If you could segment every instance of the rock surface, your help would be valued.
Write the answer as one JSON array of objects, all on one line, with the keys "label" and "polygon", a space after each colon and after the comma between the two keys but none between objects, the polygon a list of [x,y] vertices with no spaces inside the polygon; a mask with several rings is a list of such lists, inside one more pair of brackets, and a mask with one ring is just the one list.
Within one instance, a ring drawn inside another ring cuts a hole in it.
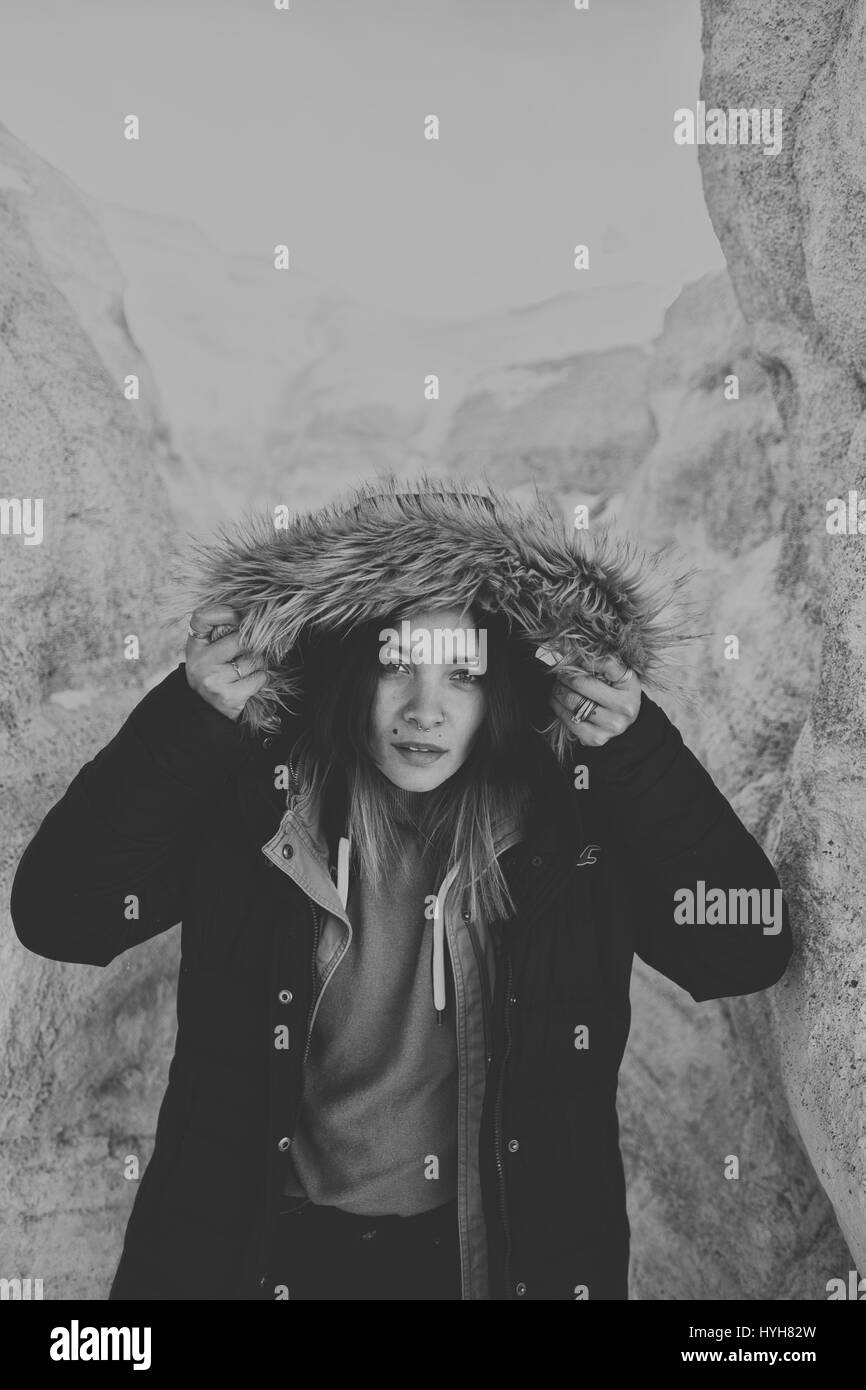
[{"label": "rock surface", "polygon": [[[791,446],[785,509],[772,563],[765,572],[764,606],[749,704],[754,728],[767,747],[762,763],[776,777],[780,799],[772,828],[775,856],[796,915],[798,950],[784,987],[773,993],[768,1019],[790,1106],[803,1142],[835,1210],[857,1269],[866,1269],[866,1084],[866,858],[863,853],[866,795],[862,774],[866,678],[866,534],[830,535],[826,528],[828,501],[854,490],[866,499],[866,241],[864,237],[863,72],[866,5],[782,0],[756,7],[743,0],[703,0],[705,66],[701,92],[709,104],[783,108],[783,150],[773,159],[750,147],[706,146],[700,154],[708,207],[758,356],[766,365]],[[754,1008],[743,1002],[735,1012],[754,1016]]]},{"label": "rock surface", "polygon": [[[23,951],[8,922],[8,893],[17,859],[43,817],[84,763],[106,743],[151,681],[177,662],[165,627],[159,582],[178,540],[166,497],[173,460],[149,371],[124,323],[121,275],[91,217],[67,181],[0,127],[0,496],[43,499],[44,532],[41,544],[25,545],[22,535],[0,536],[0,759],[4,792],[0,805],[0,875],[5,887],[0,953],[0,1055],[3,1061],[0,1139],[0,1278],[42,1278],[45,1299],[106,1297],[134,1184],[124,1179],[124,1156],[148,1157],[174,1033],[172,1003],[179,943],[164,937],[103,970],[49,962]],[[126,401],[121,384],[129,372],[142,378],[142,400]],[[125,659],[125,638],[138,637],[140,658]]]},{"label": "rock surface", "polygon": [[[790,895],[792,880],[779,855],[778,835],[791,759],[806,716],[817,654],[810,653],[803,591],[778,586],[791,564],[784,542],[793,452],[772,391],[773,376],[758,361],[727,276],[714,274],[686,288],[669,312],[650,364],[648,398],[658,437],[608,517],[654,547],[673,544],[681,567],[698,569],[692,590],[703,607],[702,637],[683,659],[683,700],[656,695],[746,825],[765,847]],[[688,995],[638,963],[633,980],[633,1028],[621,1079],[620,1106],[633,1238],[631,1297],[642,1299],[824,1299],[828,1279],[847,1276],[851,1261],[829,1202],[807,1158],[792,1111],[781,1016],[800,1008],[800,959],[774,989],[742,999],[695,1005]],[[790,899],[795,937],[801,942],[800,905]],[[726,659],[726,640],[738,639],[739,657]],[[724,1176],[732,1155],[739,1161],[739,1178]]]}]

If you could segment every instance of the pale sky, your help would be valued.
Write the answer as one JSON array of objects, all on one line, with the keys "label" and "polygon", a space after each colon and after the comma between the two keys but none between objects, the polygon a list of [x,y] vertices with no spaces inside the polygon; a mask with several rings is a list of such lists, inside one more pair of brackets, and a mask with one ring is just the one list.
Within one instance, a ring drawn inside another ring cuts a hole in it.
[{"label": "pale sky", "polygon": [[[16,136],[96,198],[196,222],[219,246],[271,258],[275,243],[287,243],[293,266],[363,301],[408,314],[456,318],[525,305],[590,285],[638,283],[676,286],[724,263],[703,202],[696,147],[673,144],[673,111],[696,103],[701,64],[699,0],[590,0],[589,11],[575,11],[572,0],[293,0],[287,13],[262,0],[0,0],[0,119]],[[121,122],[129,112],[141,117],[141,141],[124,140]],[[581,241],[590,246],[590,272],[574,270],[572,248]],[[438,143],[423,139],[423,119],[433,112],[441,123]]]}]

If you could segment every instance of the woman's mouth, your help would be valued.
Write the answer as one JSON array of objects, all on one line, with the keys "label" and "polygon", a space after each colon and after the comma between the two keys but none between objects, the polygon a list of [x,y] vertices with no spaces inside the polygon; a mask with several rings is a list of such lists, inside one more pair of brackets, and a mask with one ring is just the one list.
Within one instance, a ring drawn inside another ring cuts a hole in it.
[{"label": "woman's mouth", "polygon": [[403,759],[413,765],[420,766],[430,765],[436,761],[448,751],[430,744],[414,743],[395,743],[391,746],[398,752]]}]

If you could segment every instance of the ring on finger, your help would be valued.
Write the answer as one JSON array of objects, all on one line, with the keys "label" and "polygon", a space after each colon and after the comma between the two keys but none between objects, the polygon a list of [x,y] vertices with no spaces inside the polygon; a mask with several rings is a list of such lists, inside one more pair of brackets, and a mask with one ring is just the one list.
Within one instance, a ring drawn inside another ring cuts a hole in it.
[{"label": "ring on finger", "polygon": [[615,680],[609,682],[612,687],[618,687],[624,685],[630,677],[632,673],[631,669],[626,666],[625,670],[622,676]]},{"label": "ring on finger", "polygon": [[572,712],[570,717],[572,722],[588,721],[598,706],[597,702],[588,697],[584,697],[575,708]]}]

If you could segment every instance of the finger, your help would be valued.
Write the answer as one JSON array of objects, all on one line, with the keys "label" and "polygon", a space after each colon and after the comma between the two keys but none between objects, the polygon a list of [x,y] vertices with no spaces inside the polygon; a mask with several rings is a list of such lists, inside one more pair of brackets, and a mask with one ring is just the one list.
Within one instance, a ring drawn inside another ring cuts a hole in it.
[{"label": "finger", "polygon": [[591,747],[600,747],[608,742],[609,735],[594,729],[594,726],[583,721],[572,722],[569,728],[573,731],[574,736],[581,745]]},{"label": "finger", "polygon": [[582,728],[609,736],[619,732],[619,716],[605,711],[600,707],[592,711],[591,717],[585,720],[576,721],[571,717],[581,702],[582,697],[578,697],[572,704],[567,704],[554,693],[550,701],[552,707],[570,730],[578,731]]},{"label": "finger", "polygon": [[581,698],[588,697],[596,701],[600,708],[605,708],[625,711],[629,704],[629,696],[621,691],[616,691],[603,681],[582,672],[574,676],[564,674],[558,677],[553,686],[553,690],[562,702],[574,708]]},{"label": "finger", "polygon": [[204,662],[208,667],[212,667],[223,664],[232,659],[237,659],[238,655],[244,651],[242,641],[237,631],[232,631],[210,643],[200,654]]},{"label": "finger", "polygon": [[226,605],[218,604],[202,605],[195,609],[190,616],[189,622],[192,627],[200,631],[222,624],[238,625],[241,616],[238,611]]},{"label": "finger", "polygon": [[245,676],[232,682],[230,686],[232,698],[238,697],[244,700],[249,699],[251,695],[256,693],[267,683],[268,677],[267,672],[263,670],[256,670]]},{"label": "finger", "polygon": [[252,653],[246,652],[241,652],[234,658],[230,659],[226,664],[235,682],[244,679],[265,669],[262,662]]},{"label": "finger", "polygon": [[185,648],[186,661],[199,662],[203,656],[209,653],[223,635],[236,634],[237,628],[233,623],[226,626],[213,620],[221,616],[240,619],[235,610],[223,605],[210,605],[194,610],[190,617]]},{"label": "finger", "polygon": [[231,665],[222,664],[207,672],[202,678],[201,683],[209,692],[221,697],[233,705],[242,704],[254,693],[264,685],[267,680],[267,672],[263,670],[256,670],[246,673],[239,677]]},{"label": "finger", "polygon": [[565,673],[558,677],[555,684],[560,685],[566,693],[570,691],[594,699],[602,707],[630,715],[634,714],[640,699],[640,685],[637,679],[618,688],[613,687],[605,681],[582,672],[573,677]]},{"label": "finger", "polygon": [[600,748],[610,738],[610,734],[606,734],[601,728],[596,728],[594,724],[588,724],[586,720],[576,720],[570,719],[562,721],[568,735],[589,748]]},{"label": "finger", "polygon": [[[625,731],[634,718],[632,713],[616,706],[605,707],[599,704],[581,723],[587,723],[590,727],[600,730],[607,737],[615,736]],[[571,694],[564,699],[558,696],[559,704],[563,708],[570,723],[576,724],[572,717],[584,698],[581,694]]]},{"label": "finger", "polygon": [[625,689],[640,683],[637,675],[621,658],[614,656],[607,656],[600,665],[599,674],[612,685],[619,689]]}]

